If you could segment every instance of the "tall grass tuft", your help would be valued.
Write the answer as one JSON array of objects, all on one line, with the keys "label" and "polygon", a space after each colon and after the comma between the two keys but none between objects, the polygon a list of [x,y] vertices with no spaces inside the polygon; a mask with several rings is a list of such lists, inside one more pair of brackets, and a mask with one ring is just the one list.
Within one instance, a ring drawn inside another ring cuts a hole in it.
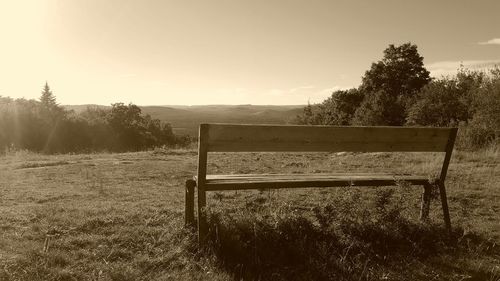
[{"label": "tall grass tuft", "polygon": [[[378,280],[382,279],[407,280],[408,275],[401,268],[409,267],[418,274],[424,274],[426,266],[435,257],[452,253],[460,253],[466,255],[472,252],[484,254],[492,254],[499,249],[479,236],[472,233],[464,240],[464,229],[456,225],[450,238],[441,223],[421,222],[411,216],[411,205],[407,203],[407,192],[403,183],[399,188],[380,188],[370,202],[360,200],[361,192],[356,189],[349,189],[341,195],[313,208],[299,208],[285,202],[274,202],[262,196],[246,203],[244,207],[228,212],[216,207],[210,209],[208,214],[210,239],[209,252],[215,257],[218,265],[233,275],[236,280]],[[489,274],[484,272],[492,269],[483,269],[482,274]]]}]

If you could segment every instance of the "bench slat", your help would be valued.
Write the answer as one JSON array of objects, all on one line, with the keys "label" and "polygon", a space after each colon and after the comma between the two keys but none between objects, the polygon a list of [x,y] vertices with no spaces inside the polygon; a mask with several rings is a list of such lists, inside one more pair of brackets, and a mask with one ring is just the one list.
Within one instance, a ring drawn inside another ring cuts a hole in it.
[{"label": "bench slat", "polygon": [[380,173],[351,173],[347,174],[336,173],[332,174],[278,174],[256,175],[207,175],[206,180],[206,191],[225,190],[256,189],[259,188],[288,188],[311,187],[358,186],[385,186],[396,185],[398,181],[405,181],[417,185],[425,184],[429,182],[429,178],[426,176]]},{"label": "bench slat", "polygon": [[340,151],[359,152],[394,152],[398,151],[405,152],[409,151],[422,152],[446,152],[447,142],[454,128],[426,128],[404,127],[352,127],[330,126],[291,126],[254,125],[210,124],[203,124],[200,126],[206,126],[208,133],[207,139],[200,140],[208,143],[208,151],[219,152],[303,152],[323,151],[334,152]]},{"label": "bench slat", "polygon": [[221,174],[207,175],[207,178],[214,179],[218,179],[241,178],[254,178],[263,177],[267,178],[271,177],[274,178],[285,177],[283,178],[298,177],[302,178],[309,177],[330,177],[334,176],[357,175],[364,176],[368,175],[372,175],[381,176],[379,175],[405,176],[412,175],[408,173],[383,173],[385,172],[380,173],[352,172],[341,172],[335,173],[312,173],[308,174],[300,173],[290,173],[286,174],[282,173],[245,174]]}]

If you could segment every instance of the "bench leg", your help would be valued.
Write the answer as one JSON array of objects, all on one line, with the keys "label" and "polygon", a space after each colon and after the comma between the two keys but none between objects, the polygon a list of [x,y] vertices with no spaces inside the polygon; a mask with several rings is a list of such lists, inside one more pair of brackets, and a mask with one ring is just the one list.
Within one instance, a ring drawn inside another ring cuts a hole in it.
[{"label": "bench leg", "polygon": [[428,220],[429,216],[429,212],[431,197],[432,185],[428,184],[424,184],[423,189],[422,197],[421,201],[420,220],[424,221]]},{"label": "bench leg", "polygon": [[447,200],[446,191],[445,187],[444,182],[441,181],[437,184],[439,185],[440,195],[442,205],[444,222],[447,230],[451,235],[451,223],[448,206]]},{"label": "bench leg", "polygon": [[194,194],[196,183],[196,181],[190,179],[185,182],[185,226],[190,228],[195,226],[194,219]]},{"label": "bench leg", "polygon": [[202,248],[205,246],[207,237],[208,235],[208,231],[206,213],[206,192],[203,186],[198,186],[198,239],[199,247]]}]

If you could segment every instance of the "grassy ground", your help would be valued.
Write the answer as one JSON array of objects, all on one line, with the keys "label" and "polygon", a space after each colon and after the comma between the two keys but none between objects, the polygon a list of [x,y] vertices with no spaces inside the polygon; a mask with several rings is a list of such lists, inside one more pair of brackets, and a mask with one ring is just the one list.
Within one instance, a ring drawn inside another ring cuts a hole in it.
[{"label": "grassy ground", "polygon": [[[197,252],[194,234],[183,228],[184,181],[196,171],[196,152],[189,150],[157,151],[135,153],[45,156],[21,152],[0,156],[0,280],[338,280],[500,280],[500,156],[497,150],[477,153],[455,152],[449,171],[447,186],[454,230],[451,238],[444,234],[438,199],[432,201],[430,223],[418,222],[420,187],[374,188],[354,188],[271,190],[210,193],[209,206],[211,245],[204,253]],[[309,172],[348,171],[379,171],[392,170],[432,174],[438,171],[443,156],[410,154],[217,154],[209,157],[209,169],[211,173]]]}]

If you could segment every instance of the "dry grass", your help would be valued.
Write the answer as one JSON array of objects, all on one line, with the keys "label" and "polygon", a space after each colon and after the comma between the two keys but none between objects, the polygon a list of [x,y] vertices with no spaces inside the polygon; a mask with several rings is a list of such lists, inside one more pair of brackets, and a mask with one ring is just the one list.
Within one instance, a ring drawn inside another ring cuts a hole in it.
[{"label": "dry grass", "polygon": [[[500,252],[497,245],[500,241],[500,162],[497,150],[475,153],[455,152],[450,168],[447,185],[455,237],[451,240],[442,234],[440,205],[434,200],[431,209],[431,222],[427,224],[417,222],[420,188],[359,188],[309,189],[211,193],[209,198],[212,238],[212,245],[208,252],[197,253],[194,235],[183,227],[184,181],[196,171],[196,152],[189,150],[157,151],[117,154],[63,155],[47,156],[24,152],[10,153],[0,158],[0,280],[239,280],[403,280],[500,280]],[[305,172],[398,170],[432,174],[439,169],[443,156],[408,154],[300,154],[251,153],[247,154],[217,154],[209,157],[209,170],[213,173]]]}]

